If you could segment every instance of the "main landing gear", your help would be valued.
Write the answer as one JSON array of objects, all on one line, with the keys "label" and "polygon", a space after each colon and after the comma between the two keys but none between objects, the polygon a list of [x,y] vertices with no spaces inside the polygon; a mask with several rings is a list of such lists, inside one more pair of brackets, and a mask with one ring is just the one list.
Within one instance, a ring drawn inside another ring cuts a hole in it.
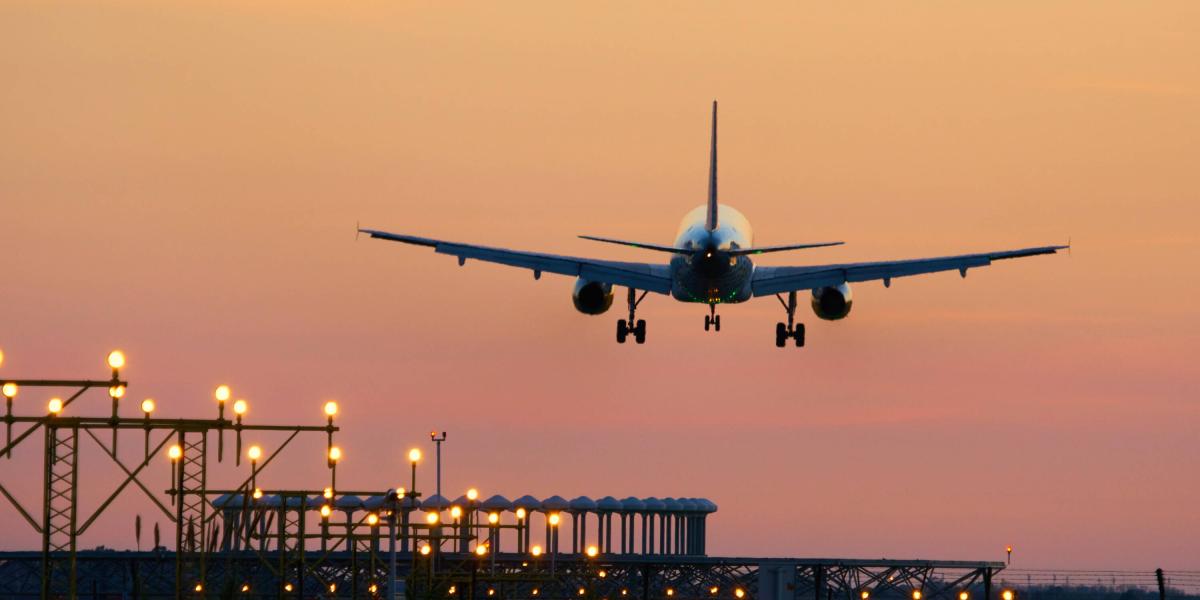
[{"label": "main landing gear", "polygon": [[720,331],[720,317],[716,313],[716,303],[710,303],[710,315],[705,316],[705,322],[704,327],[705,331],[709,331],[711,328],[718,332]]},{"label": "main landing gear", "polygon": [[616,338],[618,343],[625,343],[628,335],[633,334],[636,344],[642,344],[645,342],[646,330],[646,324],[645,320],[635,320],[635,312],[637,307],[648,292],[644,291],[638,297],[635,289],[629,287],[627,299],[629,314],[628,320],[622,319],[617,322]]},{"label": "main landing gear", "polygon": [[776,328],[775,343],[777,347],[784,347],[788,338],[794,339],[796,347],[803,347],[805,343],[805,327],[803,323],[795,324],[794,320],[797,303],[797,293],[794,291],[788,293],[788,299],[786,303],[780,294],[776,294],[777,299],[781,302],[787,312],[787,323],[777,323]]}]

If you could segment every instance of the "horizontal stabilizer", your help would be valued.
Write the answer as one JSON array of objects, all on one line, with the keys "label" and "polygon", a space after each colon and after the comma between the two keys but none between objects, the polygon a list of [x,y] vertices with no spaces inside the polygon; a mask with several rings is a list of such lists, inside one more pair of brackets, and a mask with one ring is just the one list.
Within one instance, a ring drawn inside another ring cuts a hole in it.
[{"label": "horizontal stabilizer", "polygon": [[787,245],[756,247],[731,250],[729,253],[735,256],[748,255],[752,255],[764,253],[805,249],[843,245],[842,241],[830,242]]},{"label": "horizontal stabilizer", "polygon": [[667,246],[628,241],[584,235],[580,235],[579,237],[583,239],[633,247],[635,248],[652,250],[656,251],[683,254],[690,254],[691,251],[671,246]]}]

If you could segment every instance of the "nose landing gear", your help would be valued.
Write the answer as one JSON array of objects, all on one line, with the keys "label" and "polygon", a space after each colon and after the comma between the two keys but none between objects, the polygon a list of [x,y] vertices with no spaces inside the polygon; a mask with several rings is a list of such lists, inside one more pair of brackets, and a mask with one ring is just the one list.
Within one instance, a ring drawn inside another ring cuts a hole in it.
[{"label": "nose landing gear", "polygon": [[795,324],[794,320],[797,303],[797,296],[795,291],[788,293],[788,299],[786,303],[780,294],[776,294],[777,299],[780,301],[787,313],[787,323],[777,322],[775,336],[775,345],[781,348],[785,346],[787,338],[793,338],[796,347],[803,347],[805,343],[805,327],[803,323]]},{"label": "nose landing gear", "polygon": [[704,327],[707,332],[711,328],[718,332],[720,331],[720,316],[716,314],[716,303],[710,303],[710,315],[705,316],[705,322]]},{"label": "nose landing gear", "polygon": [[629,316],[627,320],[623,319],[617,322],[616,338],[618,343],[624,344],[629,334],[633,334],[636,344],[642,344],[645,342],[646,330],[646,324],[645,320],[635,320],[635,312],[637,307],[648,292],[644,291],[638,296],[635,289],[628,288],[627,302],[629,311]]}]

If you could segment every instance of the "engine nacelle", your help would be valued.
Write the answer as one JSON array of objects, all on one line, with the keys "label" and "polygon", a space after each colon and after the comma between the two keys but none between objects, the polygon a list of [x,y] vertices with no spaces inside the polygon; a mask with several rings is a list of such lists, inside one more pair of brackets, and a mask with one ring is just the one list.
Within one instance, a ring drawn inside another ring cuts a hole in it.
[{"label": "engine nacelle", "polygon": [[579,312],[590,315],[596,315],[603,314],[611,307],[614,297],[611,284],[586,280],[580,277],[576,282],[573,290],[572,299],[575,307]]},{"label": "engine nacelle", "polygon": [[848,283],[843,283],[837,286],[816,288],[812,292],[811,304],[814,314],[824,320],[838,320],[844,318],[850,313],[852,305],[852,293]]}]

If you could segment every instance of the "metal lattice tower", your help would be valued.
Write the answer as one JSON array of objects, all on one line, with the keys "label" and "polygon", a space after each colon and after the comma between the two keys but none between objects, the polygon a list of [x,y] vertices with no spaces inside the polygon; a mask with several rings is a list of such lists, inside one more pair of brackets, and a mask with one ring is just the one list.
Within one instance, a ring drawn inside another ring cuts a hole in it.
[{"label": "metal lattice tower", "polygon": [[[59,571],[67,573],[68,588],[66,592],[70,597],[75,597],[75,578],[78,462],[78,429],[46,426],[46,437],[44,475],[45,479],[43,511],[43,572],[49,574]],[[42,596],[47,598],[53,591],[50,585],[53,575],[44,578]],[[49,558],[52,552],[56,558]]]}]

